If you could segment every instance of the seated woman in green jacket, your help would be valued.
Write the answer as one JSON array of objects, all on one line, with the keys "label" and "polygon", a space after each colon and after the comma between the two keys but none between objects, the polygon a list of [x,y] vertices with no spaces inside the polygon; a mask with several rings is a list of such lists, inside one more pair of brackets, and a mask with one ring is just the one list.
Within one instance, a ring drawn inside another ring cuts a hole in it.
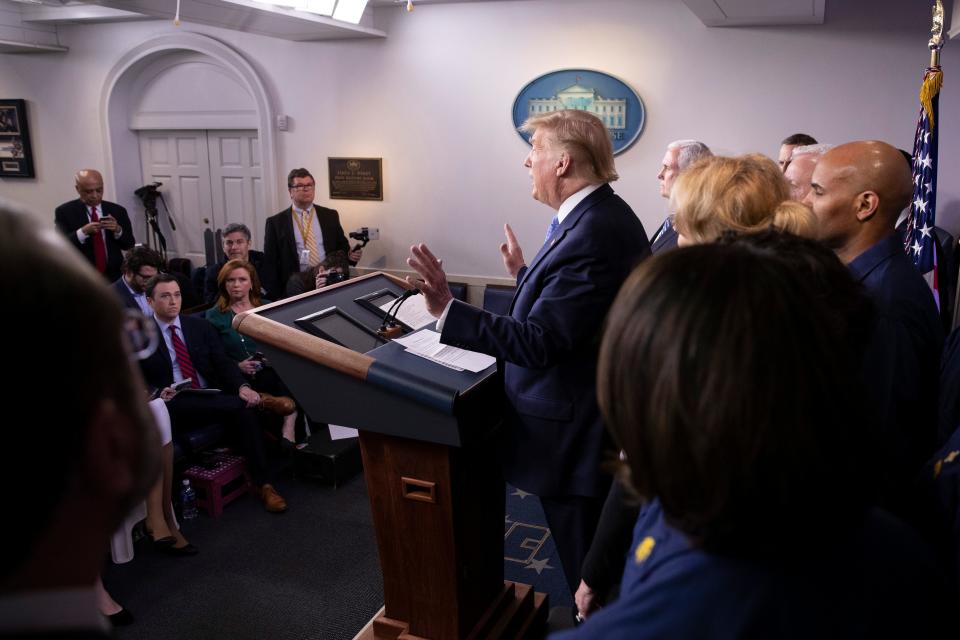
[{"label": "seated woman in green jacket", "polygon": [[282,437],[291,446],[295,443],[296,406],[288,390],[272,367],[268,364],[255,341],[237,332],[231,325],[235,315],[254,308],[268,301],[260,297],[261,285],[256,270],[251,263],[241,260],[230,260],[221,269],[217,277],[218,293],[215,304],[206,313],[206,318],[218,331],[227,355],[236,361],[241,371],[262,398],[261,407],[283,416]]}]

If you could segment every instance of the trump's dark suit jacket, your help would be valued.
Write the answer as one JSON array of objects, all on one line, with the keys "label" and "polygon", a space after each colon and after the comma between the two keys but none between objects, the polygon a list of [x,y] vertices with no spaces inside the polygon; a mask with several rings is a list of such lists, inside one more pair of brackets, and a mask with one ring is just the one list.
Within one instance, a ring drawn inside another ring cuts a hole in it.
[{"label": "trump's dark suit jacket", "polygon": [[[279,300],[285,297],[285,290],[287,281],[291,275],[300,271],[299,256],[297,252],[292,213],[292,206],[268,218],[265,227],[264,254],[262,266],[261,281],[267,292],[267,297],[273,300]],[[336,210],[314,205],[314,209],[323,237],[323,247],[326,255],[338,250],[349,252],[350,246],[339,221],[339,217]]]},{"label": "trump's dark suit jacket", "polygon": [[[215,329],[206,319],[180,315],[180,320],[184,338],[193,366],[204,379],[208,388],[218,388],[227,393],[235,393],[239,391],[240,386],[246,383],[236,363],[227,356],[221,341]],[[173,372],[171,358],[162,337],[158,347],[150,357],[140,362],[143,375],[150,388],[163,388],[173,384]]]},{"label": "trump's dark suit jacket", "polygon": [[504,361],[504,376],[508,410],[503,457],[505,477],[514,486],[542,496],[603,496],[609,483],[600,466],[614,449],[602,423],[596,397],[597,352],[604,318],[620,287],[634,266],[651,253],[648,240],[640,222],[626,203],[606,184],[589,195],[566,217],[531,263],[518,274],[517,289],[508,316],[497,315],[454,300],[445,320],[441,339],[444,343],[490,354]]},{"label": "trump's dark suit jacket", "polygon": [[[125,208],[114,203],[103,201],[98,209],[98,216],[108,215],[116,219],[123,231],[119,240],[110,232],[104,233],[107,256],[107,267],[104,275],[111,283],[120,277],[123,259],[122,250],[129,250],[136,244],[131,224]],[[86,207],[80,198],[60,205],[55,211],[55,222],[57,227],[77,249],[81,251],[91,265],[95,265],[93,241],[91,236],[81,245],[75,232],[89,222]]]}]

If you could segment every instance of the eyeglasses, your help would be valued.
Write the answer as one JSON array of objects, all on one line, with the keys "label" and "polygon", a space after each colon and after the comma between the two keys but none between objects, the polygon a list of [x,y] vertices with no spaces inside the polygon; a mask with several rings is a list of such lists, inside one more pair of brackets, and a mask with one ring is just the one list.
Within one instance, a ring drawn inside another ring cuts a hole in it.
[{"label": "eyeglasses", "polygon": [[299,190],[305,191],[313,189],[316,185],[312,183],[310,184],[289,185],[289,189],[292,191],[301,191]]}]

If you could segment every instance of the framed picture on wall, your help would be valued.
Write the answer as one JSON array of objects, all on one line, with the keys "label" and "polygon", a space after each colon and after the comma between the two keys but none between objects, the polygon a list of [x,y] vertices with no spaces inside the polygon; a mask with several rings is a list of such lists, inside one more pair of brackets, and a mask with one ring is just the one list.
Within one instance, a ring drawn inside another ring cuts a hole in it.
[{"label": "framed picture on wall", "polygon": [[21,99],[0,99],[0,177],[18,177],[33,178],[35,175],[26,110],[26,101]]}]

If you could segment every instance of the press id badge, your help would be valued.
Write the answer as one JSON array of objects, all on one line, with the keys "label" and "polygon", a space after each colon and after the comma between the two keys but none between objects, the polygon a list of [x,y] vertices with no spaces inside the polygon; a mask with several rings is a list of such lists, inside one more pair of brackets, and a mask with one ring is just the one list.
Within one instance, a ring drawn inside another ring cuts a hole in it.
[{"label": "press id badge", "polygon": [[301,249],[299,256],[299,262],[302,269],[306,265],[310,264],[310,249]]}]

